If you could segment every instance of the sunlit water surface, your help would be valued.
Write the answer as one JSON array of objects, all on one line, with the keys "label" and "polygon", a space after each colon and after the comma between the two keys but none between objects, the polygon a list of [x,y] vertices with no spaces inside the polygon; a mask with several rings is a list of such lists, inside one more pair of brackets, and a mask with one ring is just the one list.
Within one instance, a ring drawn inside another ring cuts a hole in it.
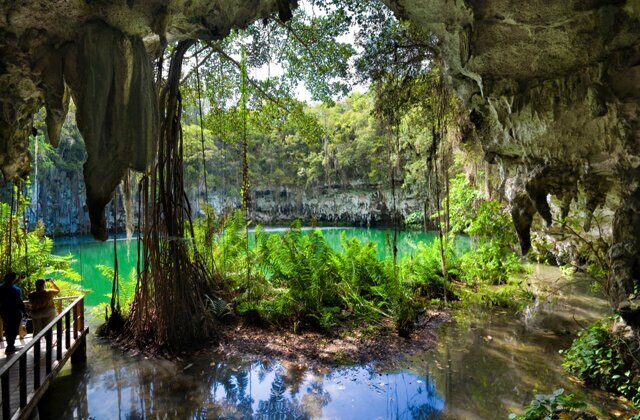
[{"label": "sunlit water surface", "polygon": [[[549,393],[558,388],[564,388],[587,400],[603,416],[608,416],[613,407],[620,408],[602,393],[589,391],[569,380],[562,370],[558,350],[569,346],[575,331],[608,311],[605,300],[590,294],[588,279],[578,277],[572,280],[562,278],[556,268],[536,266],[529,282],[546,296],[519,314],[473,308],[466,313],[457,313],[454,321],[442,326],[436,349],[409,356],[394,366],[379,367],[372,365],[320,370],[276,360],[263,360],[250,357],[196,356],[186,360],[164,361],[133,357],[116,350],[93,335],[89,338],[87,366],[79,368],[66,367],[55,381],[40,407],[40,418],[88,418],[105,419],[124,418],[339,418],[349,419],[402,418],[506,418],[511,411],[520,411],[538,393]],[[103,301],[110,288],[109,282],[96,280],[95,263],[111,264],[113,244],[77,240],[58,244],[56,251],[76,253],[85,278],[85,286],[95,290],[88,298],[90,305]],[[347,229],[324,230],[325,235],[335,246],[339,246],[340,233],[376,241],[383,256],[387,234],[381,230]],[[136,242],[119,241],[118,246],[120,268],[127,270],[134,266]],[[399,252],[409,254],[418,240],[433,240],[433,234],[402,233]]]}]

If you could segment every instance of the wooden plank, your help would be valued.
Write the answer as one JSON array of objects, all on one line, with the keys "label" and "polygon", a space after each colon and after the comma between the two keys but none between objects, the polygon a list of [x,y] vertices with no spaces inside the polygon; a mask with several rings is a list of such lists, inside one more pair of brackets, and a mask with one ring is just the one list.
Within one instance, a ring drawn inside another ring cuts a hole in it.
[{"label": "wooden plank", "polygon": [[[27,385],[28,381],[27,372],[27,357],[29,353],[25,353],[19,360],[19,393],[20,407],[25,407],[27,403]],[[37,362],[34,358],[34,363],[38,363]]]},{"label": "wooden plank", "polygon": [[[88,328],[84,331],[78,332],[78,340],[73,340],[68,351],[65,351],[63,358],[59,361],[52,361],[51,375],[46,375],[44,366],[47,362],[42,350],[47,343],[41,342],[38,350],[34,347],[28,352],[24,354],[26,361],[26,394],[26,402],[23,409],[18,411],[20,406],[23,405],[21,399],[22,387],[20,381],[20,365],[19,363],[12,366],[7,377],[9,397],[9,404],[3,404],[7,400],[4,395],[1,404],[4,412],[6,406],[10,411],[8,417],[2,416],[5,418],[26,418],[31,411],[37,404],[52,380],[75,351],[79,349],[88,332]],[[0,367],[7,363],[7,361],[12,360],[16,356],[11,356],[10,358],[0,359]],[[39,381],[42,386],[36,386],[36,370],[39,374]],[[34,356],[36,353],[40,354],[39,364]],[[53,343],[54,347],[58,343]]]},{"label": "wooden plank", "polygon": [[79,334],[79,338],[73,342],[69,350],[59,362],[55,362],[50,376],[43,382],[42,386],[28,395],[28,399],[29,401],[26,406],[12,417],[12,420],[27,419],[34,408],[35,408],[42,397],[46,392],[52,380],[62,368],[66,362],[79,347],[89,332],[89,328],[88,327]]},{"label": "wooden plank", "polygon": [[[80,331],[73,327],[73,336],[75,340],[71,341],[70,314],[72,310],[77,317],[79,322],[74,322],[74,326],[84,327],[83,297],[77,297],[72,305],[67,308],[33,338],[30,334],[18,340],[24,346],[15,354],[0,360],[0,372],[2,391],[2,400],[0,404],[3,419],[17,419],[26,418],[37,404],[46,391],[51,381],[62,368],[65,362],[77,352],[84,352],[88,328],[84,328]],[[52,361],[54,348],[56,352],[56,360]],[[4,347],[4,343],[0,340],[0,348]],[[53,335],[53,328],[56,328],[56,336]],[[44,345],[44,355],[41,353]]]},{"label": "wooden plank", "polygon": [[[2,397],[2,407],[3,419],[8,419],[11,415],[11,403],[10,380],[10,375],[6,375],[1,377]],[[7,404],[4,403],[7,402]]]}]

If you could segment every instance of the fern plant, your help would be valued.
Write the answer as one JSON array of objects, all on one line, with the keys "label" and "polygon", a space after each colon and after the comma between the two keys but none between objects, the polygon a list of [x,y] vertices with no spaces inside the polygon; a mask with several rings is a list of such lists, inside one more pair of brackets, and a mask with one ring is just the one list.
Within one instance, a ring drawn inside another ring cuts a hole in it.
[{"label": "fern plant", "polygon": [[82,293],[82,289],[80,285],[81,277],[72,267],[73,255],[60,256],[52,254],[54,241],[44,235],[44,226],[40,221],[32,232],[28,232],[21,219],[17,216],[28,203],[22,196],[18,201],[17,209],[13,215],[10,206],[5,203],[0,203],[0,254],[2,258],[2,275],[7,272],[12,271],[19,273],[26,272],[27,279],[19,284],[27,293],[35,289],[35,279],[52,277],[60,280],[58,284],[63,295],[70,295]]}]

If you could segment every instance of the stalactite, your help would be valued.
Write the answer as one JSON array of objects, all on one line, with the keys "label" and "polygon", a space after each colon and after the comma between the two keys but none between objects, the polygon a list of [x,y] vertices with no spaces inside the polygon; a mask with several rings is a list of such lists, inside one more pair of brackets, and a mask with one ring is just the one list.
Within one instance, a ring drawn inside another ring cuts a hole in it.
[{"label": "stalactite", "polygon": [[133,235],[133,230],[135,215],[133,208],[133,197],[131,189],[131,185],[134,181],[134,177],[130,170],[128,170],[125,175],[123,179],[122,187],[123,197],[123,208],[125,215],[125,225],[126,237],[129,241]]}]

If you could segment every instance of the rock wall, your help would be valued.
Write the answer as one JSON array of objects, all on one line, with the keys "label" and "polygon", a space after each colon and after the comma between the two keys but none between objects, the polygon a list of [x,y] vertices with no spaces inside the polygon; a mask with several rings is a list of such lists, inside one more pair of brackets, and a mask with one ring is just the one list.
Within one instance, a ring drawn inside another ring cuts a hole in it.
[{"label": "rock wall", "polygon": [[524,253],[530,248],[530,230],[534,215],[539,214],[549,226],[558,215],[553,215],[549,207],[548,194],[556,196],[564,203],[562,213],[566,213],[580,189],[587,195],[587,208],[592,211],[603,204],[608,194],[613,194],[618,202],[613,231],[611,298],[613,304],[626,320],[640,331],[640,109],[640,0],[535,0],[524,2],[512,0],[384,0],[397,14],[438,37],[438,51],[445,61],[451,84],[468,107],[469,125],[464,132],[466,139],[477,138],[481,143],[488,161],[500,164],[509,178],[512,213]]},{"label": "rock wall", "polygon": [[[314,221],[327,224],[368,227],[393,225],[393,197],[390,190],[373,186],[366,187],[360,185],[346,188],[342,187],[307,190],[299,187],[283,187],[272,190],[265,189],[255,191],[252,197],[252,218],[255,222],[263,225],[276,224],[286,224],[298,219],[307,223]],[[38,220],[43,220],[47,234],[52,236],[89,234],[91,225],[88,209],[85,202],[86,193],[81,173],[73,173],[55,168],[50,168],[44,171],[38,183],[38,200],[33,200],[27,216],[31,225]],[[421,202],[415,198],[399,192],[396,197],[397,216],[399,224],[412,212],[421,210]],[[239,197],[212,193],[208,201],[219,214],[241,208]],[[127,210],[123,188],[122,184],[117,190],[118,197],[117,212],[117,231],[121,234],[127,231]],[[113,232],[113,206],[111,201],[106,205],[105,216],[107,233],[111,236]],[[137,222],[137,199],[133,190],[130,228],[135,229]],[[196,194],[190,200],[195,217],[203,214],[201,202]]]},{"label": "rock wall", "polygon": [[[91,227],[89,213],[86,203],[86,190],[81,172],[70,172],[53,167],[41,171],[36,189],[32,182],[32,192],[37,190],[37,199],[32,196],[31,205],[27,212],[28,223],[32,226],[40,220],[44,223],[46,233],[51,236],[81,235],[90,233]],[[125,232],[127,227],[126,218],[127,218],[122,187],[118,189],[117,222],[117,229],[120,234]],[[105,228],[109,236],[113,234],[113,208],[111,200],[106,204],[105,217]],[[134,213],[134,224],[137,219]],[[136,212],[134,207],[132,213]]]},{"label": "rock wall", "polygon": [[[368,187],[356,186],[348,188],[327,188],[308,190],[301,188],[282,188],[274,190],[258,190],[255,194],[255,205],[253,211],[253,218],[260,223],[270,223],[288,221],[299,219],[305,221],[316,220],[322,223],[354,225],[361,226],[390,225],[394,223],[393,210],[394,206],[392,193],[387,189],[372,186]],[[420,209],[420,204],[416,198],[407,196],[400,191],[396,197],[395,206],[400,224],[412,211]]]},{"label": "rock wall", "polygon": [[[394,223],[393,210],[393,196],[390,190],[374,185],[354,185],[352,186],[337,186],[329,188],[278,187],[273,189],[258,189],[252,193],[252,201],[251,217],[255,222],[263,225],[288,223],[298,219],[304,222],[315,221],[328,224],[355,226],[389,226]],[[396,214],[400,223],[413,211],[420,210],[422,205],[420,201],[399,191],[396,196]],[[239,197],[214,193],[209,196],[209,202],[219,214],[241,208]],[[191,194],[191,206],[196,215],[203,214],[198,192]]]}]

